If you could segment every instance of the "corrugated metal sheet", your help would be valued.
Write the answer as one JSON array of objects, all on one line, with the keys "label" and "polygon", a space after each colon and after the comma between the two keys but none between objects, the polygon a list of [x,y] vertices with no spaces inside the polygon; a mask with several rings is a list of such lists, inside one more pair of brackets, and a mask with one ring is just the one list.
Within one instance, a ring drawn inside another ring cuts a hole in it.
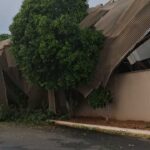
[{"label": "corrugated metal sheet", "polygon": [[130,64],[133,64],[139,61],[142,61],[150,58],[150,39],[148,40],[132,52],[127,58],[129,60]]},{"label": "corrugated metal sheet", "polygon": [[114,7],[115,7],[116,3],[109,3],[104,7],[100,6],[100,5],[94,8],[93,7],[91,11],[88,12],[90,12],[88,16],[80,23],[80,27],[82,28],[94,26],[99,20],[101,20],[102,17],[106,14]]},{"label": "corrugated metal sheet", "polygon": [[10,39],[6,39],[8,40],[0,41],[0,52],[2,50],[6,47],[11,45],[11,40]]},{"label": "corrugated metal sheet", "polygon": [[[148,31],[150,27],[150,0],[121,0],[117,2],[116,2],[114,6],[110,9],[108,13],[97,21],[93,26],[95,26],[97,30],[102,30],[104,34],[107,38],[104,48],[101,53],[99,59],[99,61],[96,68],[96,72],[94,74],[93,80],[87,85],[79,88],[79,90],[85,97],[94,89],[100,86],[101,85],[106,86],[109,79],[114,70],[119,64],[134,48],[139,41],[144,38],[145,35]],[[84,19],[86,20],[89,16],[89,19],[91,14]],[[85,24],[85,28],[89,25]]]}]

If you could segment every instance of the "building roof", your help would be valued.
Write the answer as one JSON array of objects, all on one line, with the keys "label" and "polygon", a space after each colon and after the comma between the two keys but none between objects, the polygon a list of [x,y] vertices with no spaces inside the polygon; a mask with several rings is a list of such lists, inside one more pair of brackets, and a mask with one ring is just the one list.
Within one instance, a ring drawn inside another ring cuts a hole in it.
[{"label": "building roof", "polygon": [[9,51],[9,49],[6,49],[11,46],[12,43],[10,39],[8,39],[6,40],[0,41],[0,67],[4,68],[2,69],[7,69],[7,67],[16,67],[16,62],[13,56]]},{"label": "building roof", "polygon": [[107,38],[106,42],[105,43],[104,48],[101,52],[99,57],[99,61],[97,65],[96,70],[94,74],[93,80],[87,85],[79,88],[79,90],[85,97],[89,95],[92,90],[97,88],[101,85],[106,86],[108,82],[110,77],[115,69],[120,63],[128,54],[134,50],[137,45],[150,31],[150,0],[119,0],[119,1],[112,3],[110,2],[103,6],[96,7],[95,11],[94,12],[94,8],[85,19],[80,24],[81,28],[90,27],[94,26],[98,31],[102,31]]},{"label": "building roof", "polygon": [[6,46],[7,47],[11,45],[11,40],[9,39],[1,41],[0,42],[0,52],[1,54],[3,50]]}]

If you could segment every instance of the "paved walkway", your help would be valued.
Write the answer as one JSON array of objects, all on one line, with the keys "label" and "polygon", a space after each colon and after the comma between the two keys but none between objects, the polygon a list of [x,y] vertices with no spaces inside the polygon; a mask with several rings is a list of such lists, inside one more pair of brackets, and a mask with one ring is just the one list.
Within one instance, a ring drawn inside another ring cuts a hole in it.
[{"label": "paved walkway", "polygon": [[100,133],[99,133],[83,130],[60,127],[52,127],[54,126],[46,127],[37,127],[39,128],[26,127],[11,125],[0,125],[0,150],[150,150],[150,141],[120,136],[116,136]]}]

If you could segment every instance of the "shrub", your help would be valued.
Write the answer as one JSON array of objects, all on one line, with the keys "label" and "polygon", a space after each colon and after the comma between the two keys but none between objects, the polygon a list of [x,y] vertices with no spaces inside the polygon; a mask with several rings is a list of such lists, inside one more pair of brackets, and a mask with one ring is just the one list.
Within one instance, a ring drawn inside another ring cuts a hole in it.
[{"label": "shrub", "polygon": [[19,109],[12,106],[7,107],[2,105],[0,107],[0,122],[11,122],[11,121],[15,122],[26,123],[39,124],[43,122],[45,122],[50,119],[53,119],[57,117],[59,117],[55,115],[55,114],[48,110],[47,109],[45,110],[40,109],[36,110],[31,110],[20,108]]},{"label": "shrub", "polygon": [[88,97],[88,101],[90,106],[95,109],[102,108],[106,107],[107,105],[108,104],[112,102],[112,96],[109,90],[108,90],[104,88],[101,87],[97,89],[92,92]]}]

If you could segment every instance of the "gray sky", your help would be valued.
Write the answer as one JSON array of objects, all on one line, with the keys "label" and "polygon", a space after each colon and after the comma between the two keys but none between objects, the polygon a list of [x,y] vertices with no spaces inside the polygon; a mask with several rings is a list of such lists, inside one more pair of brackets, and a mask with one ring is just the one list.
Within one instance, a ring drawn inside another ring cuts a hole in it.
[{"label": "gray sky", "polygon": [[[3,33],[8,33],[9,31],[8,32],[9,28],[8,30],[10,23],[11,25],[12,20],[15,15],[19,10],[21,4],[23,0],[0,0],[0,34]],[[109,0],[89,0],[89,3],[91,7],[92,7],[98,4],[107,2]]]}]

